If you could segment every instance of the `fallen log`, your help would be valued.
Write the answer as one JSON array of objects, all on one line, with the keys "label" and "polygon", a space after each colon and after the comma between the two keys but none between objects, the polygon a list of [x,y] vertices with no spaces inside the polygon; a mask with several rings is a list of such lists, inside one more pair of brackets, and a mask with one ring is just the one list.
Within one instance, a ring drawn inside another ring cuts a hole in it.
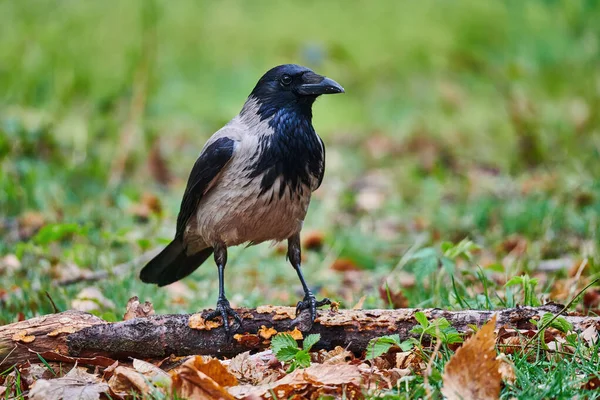
[{"label": "fallen log", "polygon": [[[318,333],[322,336],[315,349],[332,349],[336,346],[341,346],[357,353],[364,351],[371,338],[398,333],[403,340],[411,336],[410,330],[417,324],[413,314],[418,311],[424,312],[430,320],[445,317],[458,332],[468,332],[470,325],[482,326],[493,314],[497,314],[497,328],[536,329],[531,321],[540,318],[544,313],[560,314],[564,308],[560,305],[551,303],[540,307],[521,307],[491,311],[485,310],[448,311],[439,309],[355,310],[321,310],[311,328],[307,311],[295,318],[295,309],[291,307],[262,306],[255,309],[240,309],[236,311],[245,319],[242,328],[235,322],[232,327],[235,334],[232,339],[227,337],[220,321],[205,321],[203,317],[209,310],[189,315],[155,315],[113,323],[108,323],[99,318],[83,312],[71,311],[43,316],[0,327],[0,370],[14,364],[27,361],[40,362],[39,354],[46,360],[66,361],[75,360],[81,363],[96,365],[109,365],[113,360],[131,358],[158,359],[171,356],[198,355],[231,356],[247,351],[257,351],[268,347],[272,336],[278,332],[290,332],[299,339],[308,333]],[[593,325],[600,330],[600,317],[563,316],[579,332]]]}]

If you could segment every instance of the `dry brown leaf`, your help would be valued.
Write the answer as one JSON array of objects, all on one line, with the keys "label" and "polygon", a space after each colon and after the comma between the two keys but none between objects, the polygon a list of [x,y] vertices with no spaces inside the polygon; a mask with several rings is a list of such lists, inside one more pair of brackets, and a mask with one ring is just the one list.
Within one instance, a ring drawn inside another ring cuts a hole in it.
[{"label": "dry brown leaf", "polygon": [[592,324],[582,332],[581,332],[580,336],[584,339],[589,346],[593,346],[598,340],[598,333],[596,327]]},{"label": "dry brown leaf", "polygon": [[342,364],[346,363],[354,358],[353,353],[347,350],[340,346],[336,346],[333,350],[328,351],[324,350],[320,350],[319,352],[311,354],[314,362],[333,365],[334,364]]},{"label": "dry brown leaf", "polygon": [[324,243],[325,237],[324,233],[320,231],[310,231],[303,235],[302,243],[303,247],[307,250],[313,250],[317,251],[321,249]]},{"label": "dry brown leaf", "polygon": [[45,379],[50,379],[55,377],[45,365],[36,363],[32,364],[28,362],[25,365],[19,368],[21,379],[27,386],[31,387],[36,380]]},{"label": "dry brown leaf", "polygon": [[409,304],[407,299],[404,295],[401,290],[394,291],[390,288],[384,285],[379,286],[379,294],[381,299],[389,306],[393,307],[394,309],[403,308],[407,308]]},{"label": "dry brown leaf", "polygon": [[220,361],[216,359],[212,359],[207,362],[206,363],[202,357],[197,356],[187,362],[193,361],[193,367],[202,372],[208,376],[212,379],[218,384],[222,386],[232,386],[237,385],[237,379],[222,365]]},{"label": "dry brown leaf", "polygon": [[109,388],[108,384],[103,382],[96,376],[88,373],[76,366],[64,376],[59,378],[49,380],[41,379],[36,381],[33,385],[29,394],[31,400],[45,400],[49,399],[60,400],[95,400],[99,399],[101,394],[108,392]]},{"label": "dry brown leaf", "polygon": [[128,302],[126,307],[126,311],[124,315],[123,320],[128,320],[136,318],[144,318],[155,314],[153,306],[150,302],[146,301],[144,304],[140,304],[138,296],[133,296],[135,297],[130,298]]},{"label": "dry brown leaf", "polygon": [[422,354],[417,350],[412,350],[405,352],[400,352],[396,353],[396,368],[403,369],[408,368],[416,372],[422,371],[426,369],[427,365],[423,358]]},{"label": "dry brown leaf", "polygon": [[516,381],[515,366],[508,358],[505,353],[501,353],[497,356],[497,360],[500,361],[499,370],[503,381],[507,383],[512,384]]},{"label": "dry brown leaf", "polygon": [[256,385],[270,383],[278,379],[280,375],[279,371],[269,368],[269,363],[274,357],[271,351],[269,349],[268,351],[256,354],[251,356],[249,351],[237,355],[237,356],[230,360],[227,366],[228,371],[234,376],[243,384],[249,384]]},{"label": "dry brown leaf", "polygon": [[[237,384],[236,378],[232,375],[222,366],[218,360],[211,360],[206,364],[200,355],[191,358],[179,367],[171,372],[173,385],[172,387],[174,394],[180,397],[196,400],[211,400],[216,399],[233,400],[233,397],[217,382],[232,384]],[[198,368],[202,368],[207,372],[213,374],[213,376],[208,375]],[[214,361],[220,365],[210,364]]]},{"label": "dry brown leaf", "polygon": [[355,399],[364,398],[359,385],[363,379],[357,366],[348,364],[332,365],[315,364],[305,369],[298,369],[279,380],[269,384],[257,386],[242,385],[229,388],[229,392],[238,398],[260,398],[272,393],[278,398],[288,398],[292,395],[299,399],[316,399],[322,397],[331,396],[341,399],[343,392],[346,399]]},{"label": "dry brown leaf", "polygon": [[335,271],[341,272],[354,271],[358,271],[362,269],[356,265],[354,261],[348,258],[338,258],[331,264],[330,268]]},{"label": "dry brown leaf", "polygon": [[496,359],[495,343],[496,337],[494,332],[496,320],[496,314],[477,333],[466,341],[457,351],[446,365],[443,377],[442,393],[447,399],[477,400],[498,399],[500,393],[501,375],[499,371],[500,361]]},{"label": "dry brown leaf", "polygon": [[583,386],[584,389],[589,390],[597,390],[600,386],[600,378],[599,378],[594,374],[592,374],[587,381]]},{"label": "dry brown leaf", "polygon": [[381,390],[388,390],[394,388],[402,377],[410,375],[412,372],[410,369],[390,368],[389,364],[382,367],[363,363],[358,366],[358,368],[362,375],[365,383],[362,385],[374,386]]},{"label": "dry brown leaf", "polygon": [[125,398],[133,392],[144,395],[148,395],[152,392],[153,388],[147,381],[143,375],[131,368],[121,366],[117,366],[108,382],[112,395],[121,398]]},{"label": "dry brown leaf", "polygon": [[596,288],[590,288],[584,293],[583,297],[583,301],[584,311],[587,312],[591,309],[596,310],[600,305],[600,290]]},{"label": "dry brown leaf", "polygon": [[133,364],[133,369],[128,367],[120,366],[116,367],[108,383],[113,394],[120,397],[125,398],[133,392],[141,393],[143,395],[149,395],[158,391],[165,393],[170,392],[171,378],[169,374],[152,364],[138,359],[134,359]]},{"label": "dry brown leaf", "polygon": [[358,309],[362,309],[363,306],[367,296],[365,295],[363,295],[355,304],[355,305],[351,308],[356,310]]}]

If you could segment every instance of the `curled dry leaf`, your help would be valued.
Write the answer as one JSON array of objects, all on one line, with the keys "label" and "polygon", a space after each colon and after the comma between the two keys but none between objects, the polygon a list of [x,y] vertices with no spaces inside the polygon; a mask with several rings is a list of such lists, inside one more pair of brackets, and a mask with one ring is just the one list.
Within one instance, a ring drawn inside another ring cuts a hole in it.
[{"label": "curled dry leaf", "polygon": [[132,368],[121,366],[116,367],[108,383],[113,394],[122,398],[125,398],[133,392],[139,393],[145,396],[150,395],[159,391],[165,393],[170,392],[171,378],[169,374],[152,364],[138,359],[134,359]]},{"label": "curled dry leaf", "polygon": [[380,390],[388,390],[396,387],[399,380],[405,376],[411,375],[412,371],[407,368],[403,369],[397,368],[389,368],[388,366],[380,367],[363,363],[358,366],[360,372],[361,372],[364,381],[363,386],[366,384],[369,387],[375,387]]},{"label": "curled dry leaf", "polygon": [[416,372],[422,371],[426,369],[426,363],[423,359],[422,354],[417,350],[412,350],[405,352],[400,352],[396,353],[396,368],[403,369],[408,368]]},{"label": "curled dry leaf", "polygon": [[101,394],[108,392],[109,386],[94,375],[88,373],[75,365],[65,376],[58,378],[49,380],[41,379],[36,381],[33,385],[29,394],[31,400],[45,400],[49,399],[60,400],[95,400],[99,399]]},{"label": "curled dry leaf", "polygon": [[50,379],[55,377],[45,365],[36,363],[32,364],[28,362],[23,366],[19,368],[21,379],[27,386],[31,387],[35,381],[42,379]]},{"label": "curled dry leaf", "polygon": [[237,398],[261,398],[271,394],[279,398],[288,398],[293,395],[299,399],[316,399],[329,396],[336,398],[341,398],[343,394],[345,399],[355,399],[364,398],[359,386],[362,380],[361,374],[357,366],[348,364],[342,365],[331,365],[315,364],[305,369],[297,369],[284,377],[272,383],[258,386],[242,385],[229,388],[229,392]]},{"label": "curled dry leaf", "polygon": [[201,357],[195,357],[188,362],[193,361],[193,366],[198,370],[202,372],[214,380],[218,384],[222,386],[232,386],[237,385],[237,379],[223,366],[219,360],[215,359],[211,359],[207,362]]},{"label": "curled dry leaf", "polygon": [[144,318],[155,314],[153,307],[151,303],[147,301],[143,304],[141,304],[138,297],[134,296],[135,297],[130,298],[127,304],[126,311],[124,315],[123,320],[128,320],[136,318]]},{"label": "curled dry leaf", "polygon": [[202,357],[197,356],[191,358],[179,367],[171,372],[173,385],[172,387],[174,394],[180,397],[201,400],[223,399],[228,400],[233,399],[232,395],[227,392],[223,386],[228,386],[237,385],[237,380],[218,360],[214,359],[205,363]]},{"label": "curled dry leaf", "polygon": [[477,400],[498,399],[500,394],[501,376],[499,370],[500,362],[496,357],[495,345],[496,337],[494,332],[496,320],[495,314],[477,333],[466,341],[457,351],[446,365],[443,378],[442,394],[450,400],[458,399],[467,400]]},{"label": "curled dry leaf", "polygon": [[598,333],[594,323],[587,328],[580,334],[581,338],[584,339],[589,346],[593,346],[598,340]]},{"label": "curled dry leaf", "polygon": [[269,362],[273,359],[273,355],[270,350],[262,353],[255,354],[251,356],[249,351],[240,354],[230,360],[227,366],[228,371],[234,376],[236,377],[241,384],[247,384],[256,385],[270,383],[276,381],[280,376],[280,371],[270,368]]},{"label": "curled dry leaf", "polygon": [[336,346],[333,350],[328,351],[324,350],[319,350],[321,351],[312,354],[312,358],[314,362],[324,364],[343,364],[349,361],[354,359],[353,353],[347,350],[340,346]]},{"label": "curled dry leaf", "polygon": [[364,295],[354,304],[355,305],[351,308],[357,310],[359,309],[362,309],[367,296],[365,295]]}]

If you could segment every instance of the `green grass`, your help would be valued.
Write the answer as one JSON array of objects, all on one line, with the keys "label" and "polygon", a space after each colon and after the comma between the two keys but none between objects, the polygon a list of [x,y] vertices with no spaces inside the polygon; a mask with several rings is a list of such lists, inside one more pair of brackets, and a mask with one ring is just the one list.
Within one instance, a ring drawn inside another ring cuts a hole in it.
[{"label": "green grass", "polygon": [[[391,293],[402,291],[410,307],[492,308],[533,302],[518,286],[504,288],[508,279],[526,273],[539,279],[532,298],[567,302],[564,294],[552,298],[556,285],[568,278],[568,266],[554,273],[537,272],[539,261],[558,258],[587,259],[587,269],[573,285],[580,289],[600,273],[600,134],[599,6],[595,1],[399,2],[267,2],[150,1],[62,2],[0,0],[0,257],[16,253],[21,265],[13,270],[0,263],[0,324],[54,311],[46,291],[61,310],[68,309],[83,287],[96,286],[113,304],[101,305],[93,312],[111,320],[120,319],[130,296],[152,301],[157,313],[190,312],[215,305],[217,293],[216,268],[208,262],[174,291],[142,284],[137,277],[141,265],[110,279],[61,287],[52,282],[70,264],[93,271],[106,270],[170,239],[188,172],[206,138],[238,112],[259,76],[273,65],[288,62],[304,64],[339,81],[348,93],[319,100],[314,108],[314,124],[327,146],[327,170],[323,186],[313,198],[304,231],[318,231],[325,236],[323,250],[305,252],[304,268],[311,287],[351,308],[365,294],[364,307],[389,307],[378,288],[386,277]],[[278,250],[265,245],[230,250],[225,287],[234,305],[295,304],[302,294],[295,273]],[[503,389],[502,398],[568,398],[584,394],[574,382],[597,362],[568,358],[558,363],[551,358],[533,363],[515,356],[518,383]],[[149,150],[157,139],[174,181],[167,188],[151,178],[147,162]],[[110,183],[114,159],[123,153],[121,139],[128,125],[135,131],[121,181]],[[47,226],[32,237],[20,241],[15,227],[34,212],[42,217]],[[131,210],[146,193],[158,197],[163,209],[142,221]],[[329,266],[338,258],[350,260],[358,273],[338,273]],[[447,253],[465,238],[472,240],[480,249]],[[411,381],[409,393],[393,395],[415,397],[423,394],[423,381]]]}]

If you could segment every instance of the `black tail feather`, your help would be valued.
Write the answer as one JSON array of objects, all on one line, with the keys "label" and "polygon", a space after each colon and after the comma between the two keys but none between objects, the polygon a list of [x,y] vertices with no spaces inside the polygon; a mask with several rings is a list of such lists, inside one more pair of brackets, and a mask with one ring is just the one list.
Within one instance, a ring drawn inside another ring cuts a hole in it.
[{"label": "black tail feather", "polygon": [[207,248],[193,255],[187,255],[182,242],[176,238],[160,253],[145,266],[140,273],[140,277],[143,282],[150,283],[154,283],[160,286],[164,286],[179,280],[189,275],[201,265],[213,252],[213,248]]}]

